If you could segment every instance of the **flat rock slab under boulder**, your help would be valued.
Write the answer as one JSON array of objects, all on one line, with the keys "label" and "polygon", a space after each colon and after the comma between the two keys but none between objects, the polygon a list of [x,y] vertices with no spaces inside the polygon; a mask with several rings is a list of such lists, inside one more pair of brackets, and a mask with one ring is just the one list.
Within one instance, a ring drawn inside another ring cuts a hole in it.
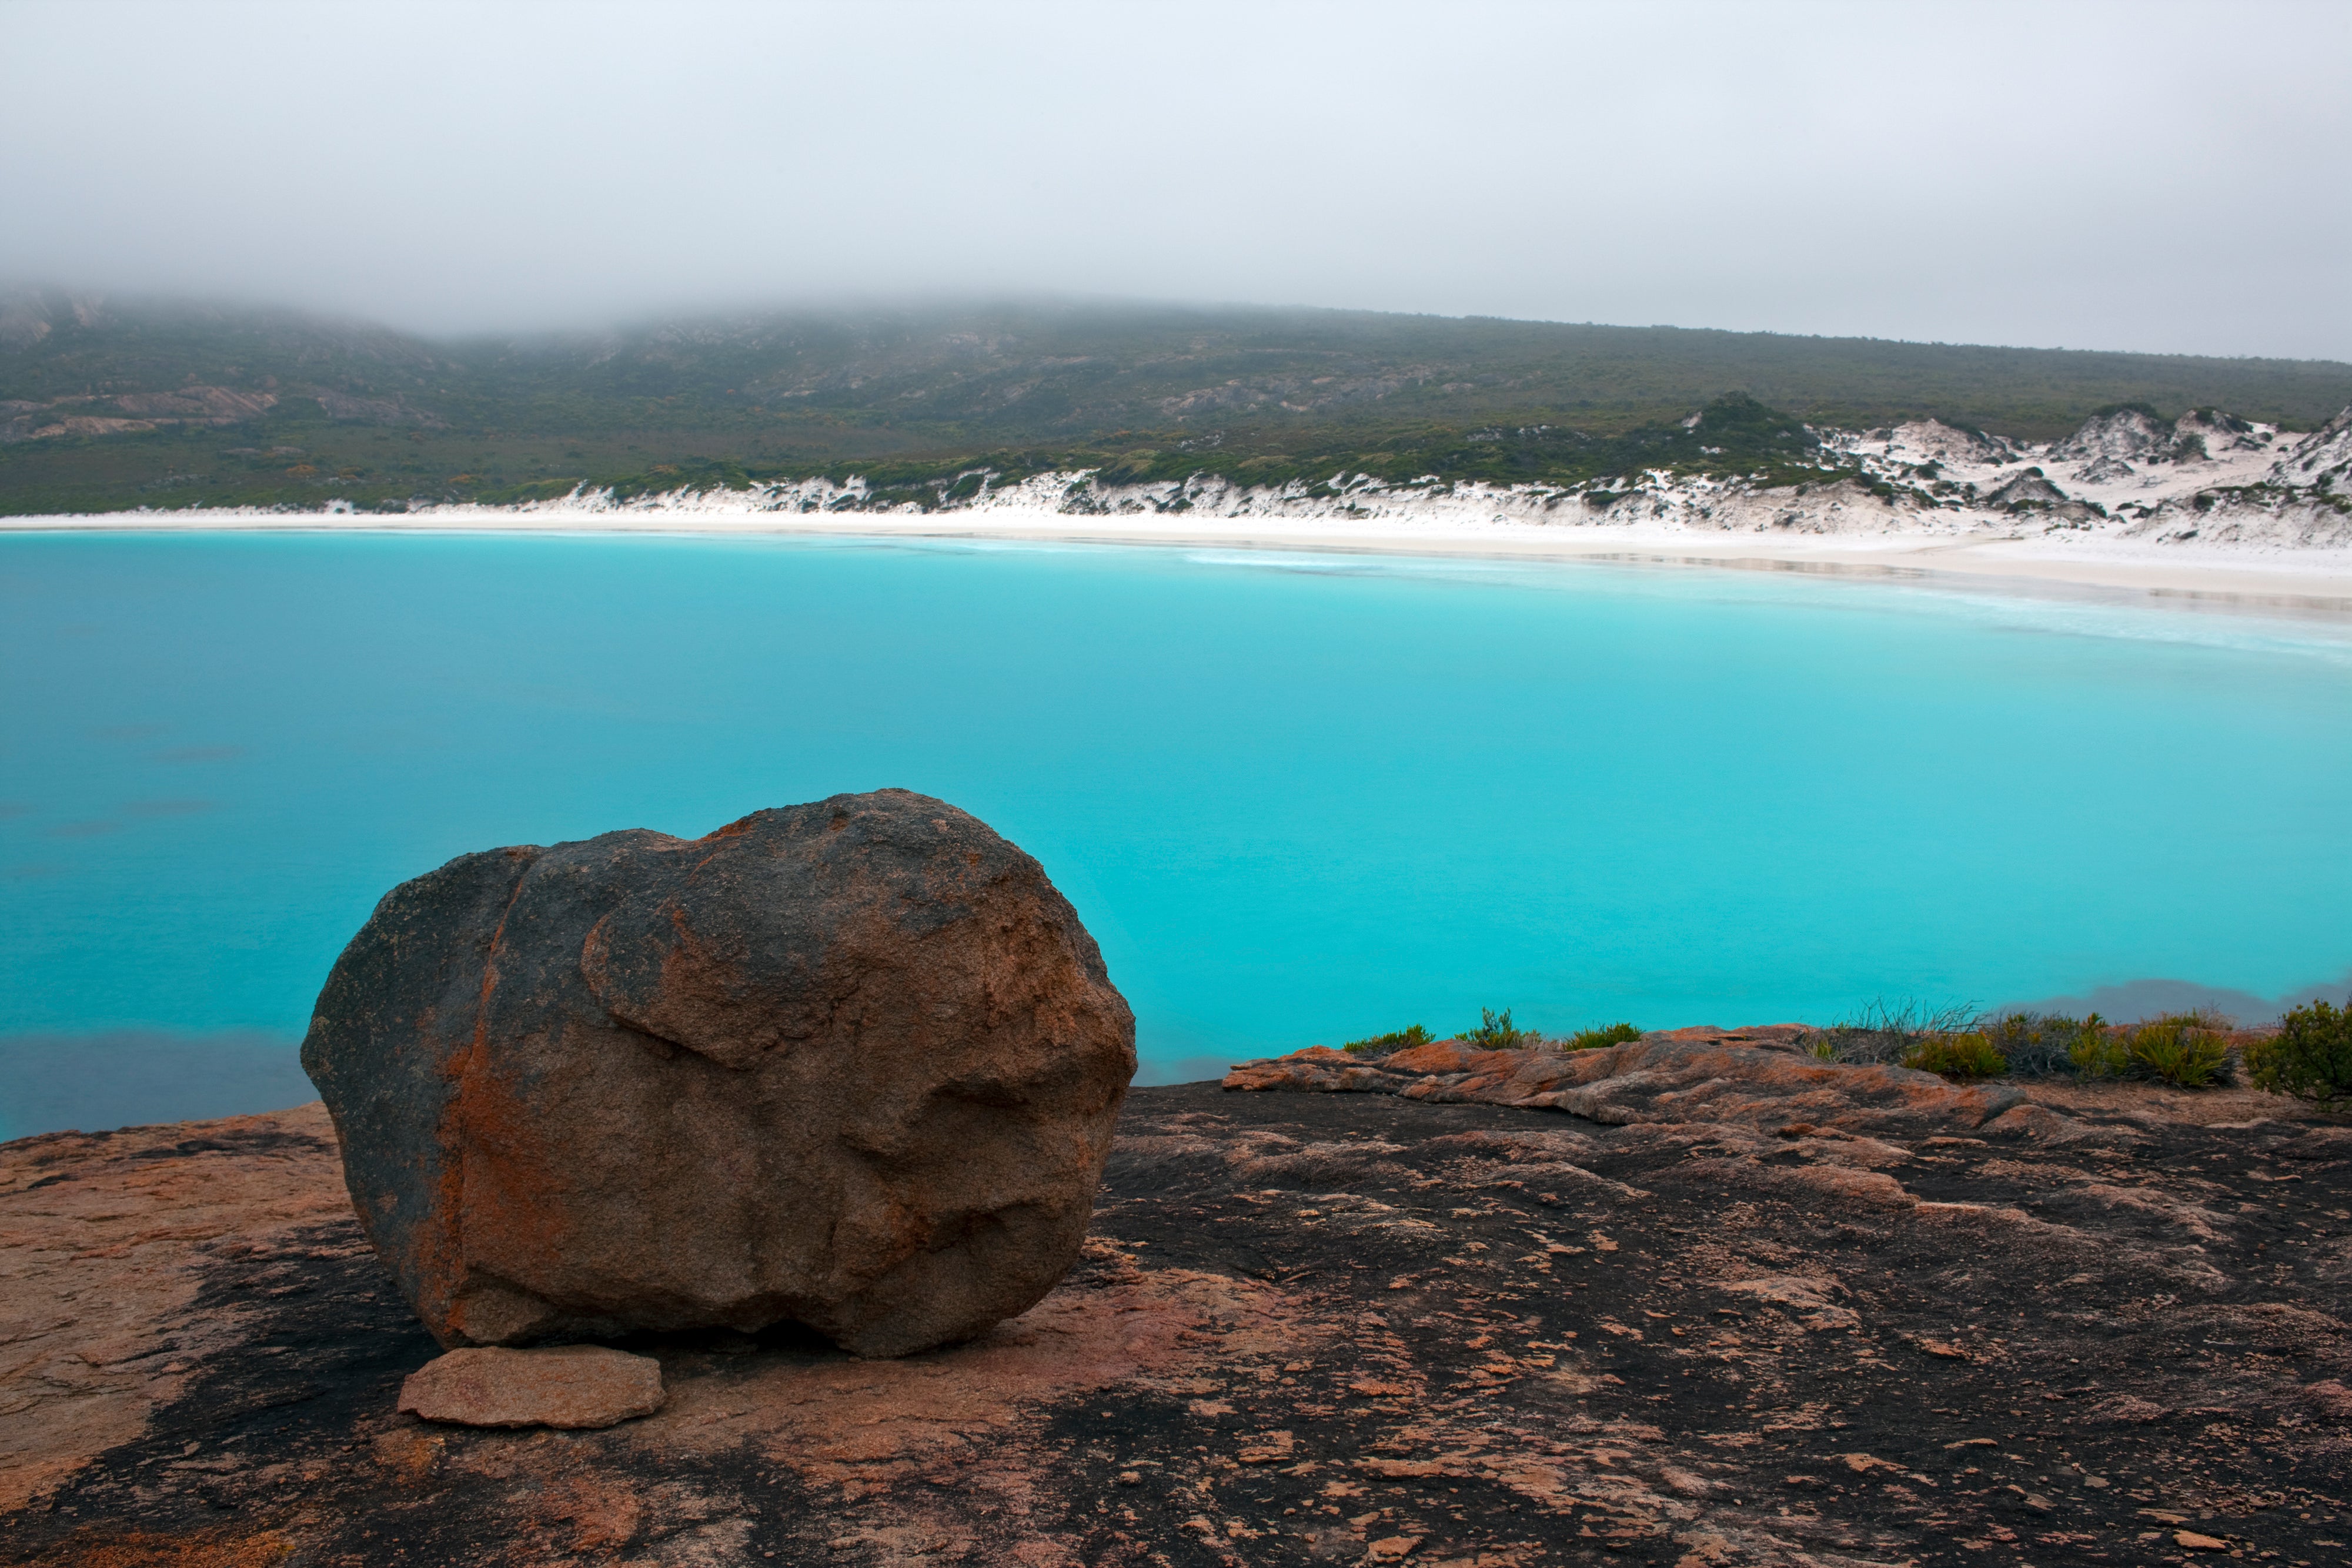
[{"label": "flat rock slab under boulder", "polygon": [[659,1361],[602,1346],[567,1345],[520,1349],[470,1347],[445,1353],[403,1382],[397,1410],[428,1421],[487,1427],[545,1427],[575,1429],[603,1428],[659,1410],[666,1397]]},{"label": "flat rock slab under boulder", "polygon": [[897,1355],[970,1337],[1043,1299],[1076,1259],[1135,1061],[1133,1017],[1076,915],[1037,862],[971,816],[932,798],[896,789],[756,813],[695,841],[644,831],[465,855],[389,893],[331,970],[301,1054],[333,1117],[355,1210],[413,1309],[445,1347],[802,1323],[862,1355]]},{"label": "flat rock slab under boulder", "polygon": [[1236,1066],[1223,1082],[1225,1089],[1390,1093],[1436,1103],[1479,1103],[1560,1112],[1606,1124],[1711,1122],[1759,1127],[1836,1127],[1848,1131],[1975,1130],[2024,1104],[2023,1092],[2012,1084],[1955,1086],[1933,1073],[1893,1066],[1869,1066],[1822,1061],[1795,1048],[1802,1026],[1774,1025],[1728,1030],[1703,1027],[1656,1032],[1622,1045],[1570,1052],[1544,1049],[1486,1050],[1463,1040],[1433,1042],[1378,1057],[1356,1057],[1323,1046]]},{"label": "flat rock slab under boulder", "polygon": [[[436,1354],[350,1217],[323,1111],[0,1144],[0,1564],[643,1565],[1003,1563],[1042,1568],[1321,1568],[1396,1559],[1412,1564],[1683,1568],[2137,1566],[2225,1552],[2179,1543],[2184,1531],[2277,1568],[2340,1563],[2352,1513],[2352,1132],[2259,1091],[2042,1082],[2029,1099],[2063,1107],[2086,1136],[2060,1145],[2005,1126],[1907,1139],[1695,1123],[1600,1124],[1539,1112],[1364,1093],[1225,1093],[1211,1083],[1143,1089],[1129,1096],[1081,1264],[1037,1308],[963,1344],[906,1360],[857,1360],[802,1333],[647,1340],[670,1396],[656,1413],[599,1431],[469,1428],[394,1413],[401,1380]],[[1860,1206],[1812,1175],[1865,1171],[1911,1197]]]}]

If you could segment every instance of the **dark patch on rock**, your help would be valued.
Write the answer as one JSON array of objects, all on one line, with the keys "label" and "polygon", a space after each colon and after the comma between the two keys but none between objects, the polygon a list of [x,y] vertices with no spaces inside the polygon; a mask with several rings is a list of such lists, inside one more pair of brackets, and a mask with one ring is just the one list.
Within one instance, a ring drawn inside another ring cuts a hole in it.
[{"label": "dark patch on rock", "polygon": [[[201,1296],[162,1326],[236,1325],[142,1437],[102,1451],[0,1529],[5,1562],[230,1561],[282,1551],[302,1563],[996,1563],[1213,1564],[1418,1562],[1723,1564],[2157,1561],[2184,1530],[2289,1563],[2335,1558],[2352,1481],[2352,1348],[2340,1313],[2352,1270],[2352,1145],[2276,1102],[2252,1125],[2193,1125],[2213,1098],[2076,1092],[2047,1123],[1904,1137],[1688,1122],[1602,1125],[1549,1112],[1364,1094],[1234,1094],[1204,1085],[1137,1091],[1127,1104],[1083,1262],[1037,1309],[967,1344],[894,1362],[864,1362],[791,1334],[669,1336],[631,1345],[662,1359],[672,1400],[659,1414],[604,1433],[441,1432],[393,1413],[400,1378],[436,1354],[349,1221],[309,1228],[261,1251],[210,1242]],[[1856,1197],[1857,1176],[1894,1186],[1899,1203]]]}]

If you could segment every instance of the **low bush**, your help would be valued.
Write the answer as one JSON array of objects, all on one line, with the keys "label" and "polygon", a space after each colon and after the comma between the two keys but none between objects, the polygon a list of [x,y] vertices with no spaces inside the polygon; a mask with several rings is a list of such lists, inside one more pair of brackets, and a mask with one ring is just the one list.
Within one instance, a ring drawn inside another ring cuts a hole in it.
[{"label": "low bush", "polygon": [[2076,1075],[2084,1079],[2133,1079],[2157,1081],[2175,1087],[2195,1089],[2231,1082],[2234,1075],[2229,1020],[2214,1011],[2165,1014],[2125,1027],[2108,1026],[2093,1014],[2069,1053]]},{"label": "low bush", "polygon": [[1966,1080],[2000,1076],[2008,1071],[2009,1061],[1982,1031],[1930,1036],[1916,1042],[1901,1059],[1902,1066],[1934,1072],[1948,1078]]},{"label": "low bush", "polygon": [[1979,1020],[1976,1028],[2007,1061],[2010,1076],[2036,1079],[2075,1071],[2074,1052],[2087,1033],[2097,1033],[2106,1026],[2095,1012],[2084,1020],[2063,1016],[2015,1011]]},{"label": "low bush", "polygon": [[2248,1046],[2245,1054],[2251,1078],[2260,1088],[2297,1097],[2333,1113],[2352,1113],[2352,997],[2340,1010],[2323,999],[2291,1010],[2282,1017],[2276,1034]]},{"label": "low bush", "polygon": [[2116,1030],[2093,1013],[2070,1049],[2070,1063],[2076,1076],[2085,1079],[2126,1078],[2139,1075],[2129,1048],[2129,1031]]},{"label": "low bush", "polygon": [[1498,1013],[1489,1009],[1481,1009],[1482,1021],[1479,1026],[1463,1031],[1460,1038],[1486,1049],[1524,1049],[1542,1044],[1542,1037],[1535,1030],[1519,1029],[1513,1024],[1511,1009],[1507,1009]]},{"label": "low bush", "polygon": [[2210,1013],[2168,1014],[2139,1023],[2127,1031],[2126,1047],[2133,1061],[2149,1077],[2178,1088],[2200,1088],[2229,1082],[2233,1076],[2228,1021]]},{"label": "low bush", "polygon": [[1639,1040],[1643,1031],[1629,1022],[1620,1023],[1577,1031],[1561,1042],[1562,1049],[1570,1051],[1596,1049]]},{"label": "low bush", "polygon": [[1966,1006],[1930,1008],[1912,1000],[1890,1005],[1881,999],[1805,1040],[1805,1046],[1819,1059],[1852,1064],[1895,1065],[1927,1039],[1970,1031],[1975,1019],[1973,1009]]},{"label": "low bush", "polygon": [[1348,1053],[1369,1055],[1386,1055],[1397,1051],[1433,1042],[1435,1038],[1423,1026],[1417,1023],[1402,1030],[1375,1036],[1346,1043],[1341,1049]]},{"label": "low bush", "polygon": [[[2003,1075],[2030,1079],[2069,1073],[2084,1080],[2131,1079],[2195,1089],[2232,1082],[2238,1064],[2230,1019],[2212,1010],[2166,1014],[2118,1028],[2095,1013],[2082,1019],[2022,1011],[1977,1016],[1963,1009],[1926,1009],[1910,1001],[1891,1007],[1882,1002],[1800,1040],[1819,1060],[1856,1064],[1901,1064],[1962,1080]],[[2282,1091],[2352,1111],[2352,1001],[2342,1012],[2321,1004],[2292,1013],[2294,1028],[2246,1050],[2249,1071],[2266,1071]]]}]

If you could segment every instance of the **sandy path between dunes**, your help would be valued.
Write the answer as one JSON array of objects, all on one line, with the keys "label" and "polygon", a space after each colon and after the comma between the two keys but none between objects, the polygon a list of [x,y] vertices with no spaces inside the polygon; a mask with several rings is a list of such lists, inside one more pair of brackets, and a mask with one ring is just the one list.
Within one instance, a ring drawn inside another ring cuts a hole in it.
[{"label": "sandy path between dunes", "polygon": [[1791,570],[1962,589],[2093,594],[2157,604],[2352,619],[2352,550],[2160,545],[2072,534],[2021,537],[1937,534],[1755,535],[1674,527],[1483,522],[1454,517],[1384,519],[1076,514],[1002,507],[926,514],[808,514],[717,507],[619,509],[555,507],[525,509],[455,507],[406,515],[185,511],[0,518],[0,533],[242,531],[854,538],[1141,546],[1539,562],[1591,562]]}]

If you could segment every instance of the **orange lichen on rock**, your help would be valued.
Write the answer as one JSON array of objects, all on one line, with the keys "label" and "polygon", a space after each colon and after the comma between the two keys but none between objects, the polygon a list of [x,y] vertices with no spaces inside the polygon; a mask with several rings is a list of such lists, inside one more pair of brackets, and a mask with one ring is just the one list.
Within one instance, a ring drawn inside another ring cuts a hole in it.
[{"label": "orange lichen on rock", "polygon": [[390,892],[337,963],[320,997],[302,1058],[338,1122],[354,1206],[418,1316],[446,1346],[801,1322],[861,1354],[899,1354],[976,1334],[1041,1300],[1076,1258],[1135,1059],[1133,1018],[1081,923],[1036,862],[965,812],[908,790],[885,790],[757,813],[698,841],[638,830],[563,845],[471,853]]}]

